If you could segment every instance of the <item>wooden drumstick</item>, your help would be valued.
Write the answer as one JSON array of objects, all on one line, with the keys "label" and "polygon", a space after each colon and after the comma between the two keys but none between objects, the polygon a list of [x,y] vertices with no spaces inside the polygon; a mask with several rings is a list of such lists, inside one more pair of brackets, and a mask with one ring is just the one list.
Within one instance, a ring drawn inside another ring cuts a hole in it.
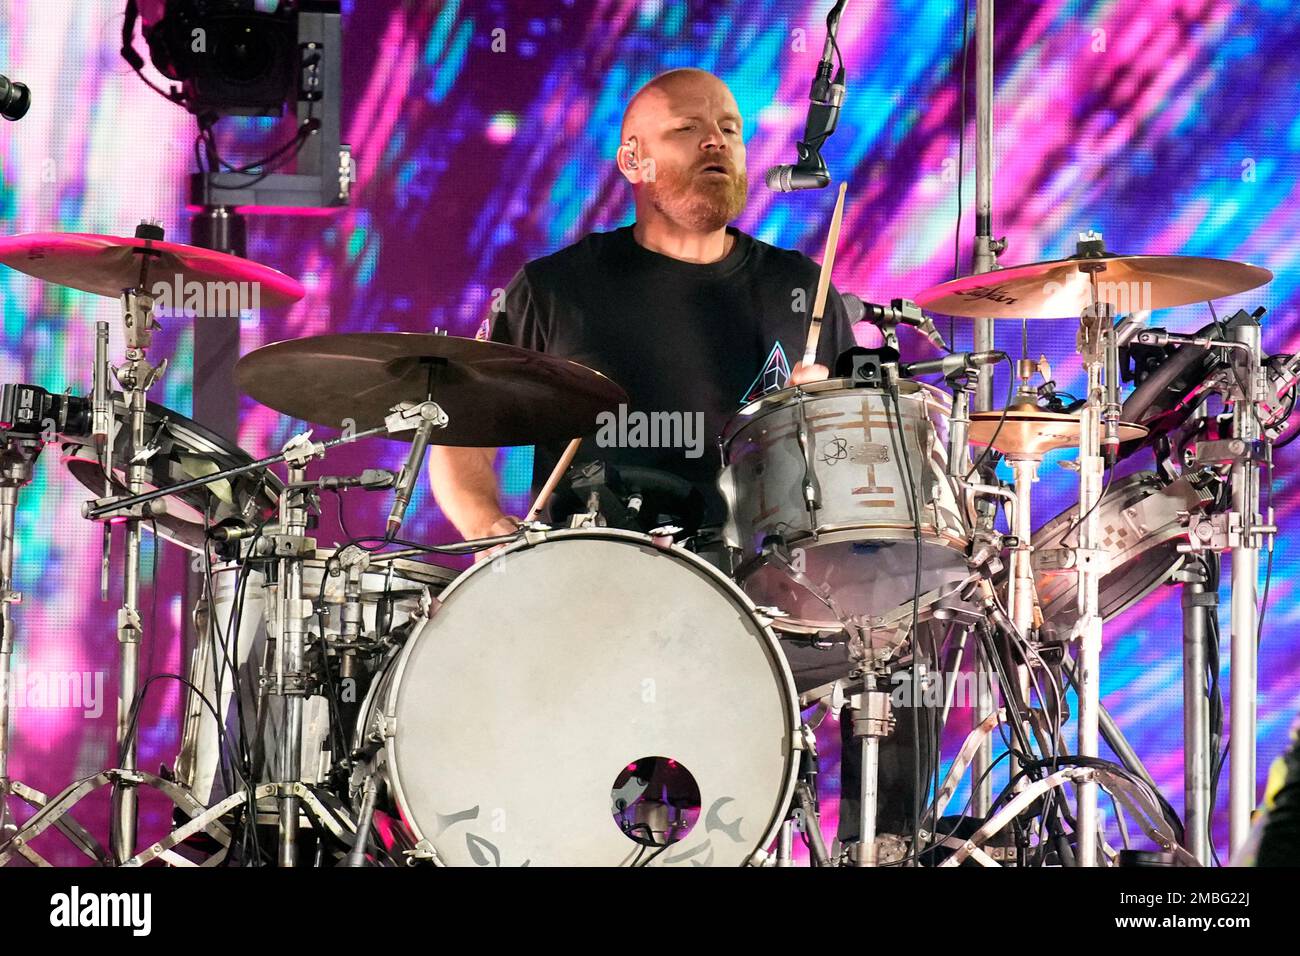
[{"label": "wooden drumstick", "polygon": [[525,517],[525,521],[536,521],[544,509],[560,480],[569,467],[581,443],[583,438],[574,438],[569,443]]},{"label": "wooden drumstick", "polygon": [[842,221],[847,182],[842,182],[839,191],[827,239],[805,351],[803,356],[802,365],[809,366],[815,363],[820,335],[822,320],[824,316]]}]

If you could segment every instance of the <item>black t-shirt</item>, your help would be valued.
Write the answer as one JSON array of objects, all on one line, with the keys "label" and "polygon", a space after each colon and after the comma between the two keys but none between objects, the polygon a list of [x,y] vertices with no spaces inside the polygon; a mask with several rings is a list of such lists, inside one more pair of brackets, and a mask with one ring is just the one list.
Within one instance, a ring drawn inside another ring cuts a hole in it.
[{"label": "black t-shirt", "polygon": [[[566,358],[601,372],[627,390],[628,407],[595,423],[574,461],[599,460],[662,470],[690,481],[705,496],[707,524],[721,524],[726,512],[715,484],[721,463],[717,440],[733,413],[761,395],[785,387],[791,368],[802,358],[820,267],[802,253],[773,247],[732,228],[734,247],[723,260],[710,264],[687,263],[646,249],[635,241],[631,226],[606,233],[593,233],[567,248],[526,264],[506,289],[503,306],[490,322],[488,338]],[[856,344],[841,299],[832,288],[821,330],[817,361],[829,367],[840,352]],[[561,445],[536,449],[533,482],[536,489],[546,480],[563,450]]]}]

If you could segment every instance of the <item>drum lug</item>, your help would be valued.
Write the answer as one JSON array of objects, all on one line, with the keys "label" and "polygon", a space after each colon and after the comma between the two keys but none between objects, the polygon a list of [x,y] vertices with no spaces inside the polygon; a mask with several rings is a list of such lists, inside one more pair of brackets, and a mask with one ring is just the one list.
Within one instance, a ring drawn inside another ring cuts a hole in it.
[{"label": "drum lug", "polygon": [[410,862],[419,861],[428,861],[441,866],[441,862],[433,845],[427,840],[422,839],[411,849],[404,851],[405,855]]}]

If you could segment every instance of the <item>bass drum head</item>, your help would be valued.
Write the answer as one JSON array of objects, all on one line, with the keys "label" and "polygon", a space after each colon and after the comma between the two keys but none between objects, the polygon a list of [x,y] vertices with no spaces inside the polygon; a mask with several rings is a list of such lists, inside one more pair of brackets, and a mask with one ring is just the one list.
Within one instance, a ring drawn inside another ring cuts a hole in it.
[{"label": "bass drum head", "polygon": [[[774,637],[732,583],[703,560],[679,550],[662,550],[637,533],[609,531],[560,531],[538,544],[518,544],[466,573],[443,594],[435,616],[403,653],[382,704],[391,719],[390,781],[399,809],[414,838],[429,841],[441,863],[452,865],[741,865],[772,842],[788,807],[796,774],[799,716],[790,673]],[[688,834],[660,852],[629,838],[615,818],[612,792],[632,765],[651,757],[688,772],[699,792],[699,814]]]}]

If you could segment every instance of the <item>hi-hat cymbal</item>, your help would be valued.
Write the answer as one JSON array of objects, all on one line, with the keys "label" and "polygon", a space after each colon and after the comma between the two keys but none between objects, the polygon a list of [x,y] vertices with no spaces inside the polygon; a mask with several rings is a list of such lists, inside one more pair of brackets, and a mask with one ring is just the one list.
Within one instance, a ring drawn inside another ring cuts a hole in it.
[{"label": "hi-hat cymbal", "polygon": [[[1048,452],[1063,448],[1078,446],[1081,428],[1080,414],[1055,413],[1030,406],[1013,406],[1007,410],[1004,421],[1002,411],[972,412],[967,438],[971,444],[985,446],[992,444],[995,450],[1009,458],[1040,458]],[[1121,443],[1143,437],[1149,430],[1141,425],[1121,423],[1119,430]]]},{"label": "hi-hat cymbal", "polygon": [[510,345],[435,334],[411,333],[328,334],[265,345],[241,358],[234,369],[238,386],[255,400],[295,419],[342,429],[350,420],[359,431],[382,425],[393,405],[404,401],[421,402],[430,396],[430,370],[434,368],[432,397],[448,415],[449,424],[433,433],[434,444],[486,447],[520,445],[565,440],[595,432],[598,414],[628,401],[623,389],[600,373],[573,362]]},{"label": "hi-hat cymbal", "polygon": [[1274,275],[1267,269],[1234,261],[1192,256],[1126,256],[1108,254],[1027,264],[952,280],[930,288],[917,295],[915,301],[927,310],[946,315],[979,318],[1076,319],[1094,302],[1090,270],[1096,270],[1098,300],[1112,306],[1116,314],[1164,309],[1211,300],[1253,289],[1270,282]]},{"label": "hi-hat cymbal", "polygon": [[[153,291],[160,285],[179,290],[188,297],[187,285],[217,283],[246,283],[256,290],[258,304],[273,307],[290,304],[305,296],[305,288],[296,280],[272,268],[232,255],[192,246],[151,239],[70,233],[34,233],[0,238],[0,263],[51,283],[115,299],[139,283],[142,257],[149,256],[147,291]],[[177,302],[175,311],[179,311],[183,303]]]}]

